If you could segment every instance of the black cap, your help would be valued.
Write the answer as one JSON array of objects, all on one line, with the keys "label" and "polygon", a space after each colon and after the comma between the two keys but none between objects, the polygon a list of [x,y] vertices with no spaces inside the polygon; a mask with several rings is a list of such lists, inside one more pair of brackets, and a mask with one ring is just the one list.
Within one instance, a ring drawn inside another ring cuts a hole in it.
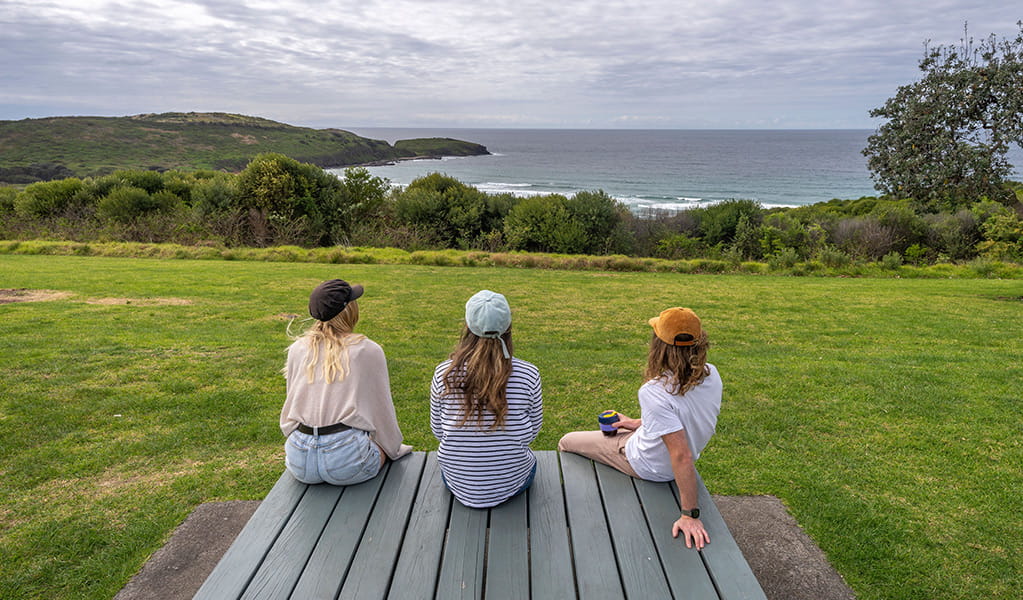
[{"label": "black cap", "polygon": [[311,316],[321,321],[329,321],[337,315],[352,301],[362,296],[364,291],[362,285],[351,285],[342,279],[333,279],[322,283],[314,289],[309,300],[309,311]]}]

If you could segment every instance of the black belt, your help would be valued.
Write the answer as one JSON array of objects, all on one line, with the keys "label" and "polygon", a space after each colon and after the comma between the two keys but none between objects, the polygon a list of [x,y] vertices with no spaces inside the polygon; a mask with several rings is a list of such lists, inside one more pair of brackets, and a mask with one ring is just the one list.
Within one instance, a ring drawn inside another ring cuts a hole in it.
[{"label": "black belt", "polygon": [[312,435],[326,435],[344,431],[350,429],[350,426],[338,422],[337,424],[320,427],[311,427],[300,423],[296,429],[302,433]]}]

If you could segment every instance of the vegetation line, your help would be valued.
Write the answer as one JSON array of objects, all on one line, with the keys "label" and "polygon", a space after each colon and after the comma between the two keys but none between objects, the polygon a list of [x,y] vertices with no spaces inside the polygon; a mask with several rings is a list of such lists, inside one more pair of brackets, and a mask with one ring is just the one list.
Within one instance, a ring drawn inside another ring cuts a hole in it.
[{"label": "vegetation line", "polygon": [[410,251],[394,248],[348,247],[306,248],[295,246],[280,246],[265,248],[230,248],[223,246],[191,246],[129,242],[4,241],[0,239],[0,255],[46,255],[273,262],[343,264],[415,265],[451,267],[497,267],[587,271],[648,272],[697,274],[729,274],[836,277],[969,279],[977,278],[1023,279],[1023,265],[1007,262],[977,259],[962,264],[908,265],[900,261],[856,262],[829,265],[819,261],[784,263],[780,261],[755,262],[751,261],[734,262],[729,260],[640,258],[621,255],[579,255],[520,252],[490,252],[475,250],[428,250]]}]

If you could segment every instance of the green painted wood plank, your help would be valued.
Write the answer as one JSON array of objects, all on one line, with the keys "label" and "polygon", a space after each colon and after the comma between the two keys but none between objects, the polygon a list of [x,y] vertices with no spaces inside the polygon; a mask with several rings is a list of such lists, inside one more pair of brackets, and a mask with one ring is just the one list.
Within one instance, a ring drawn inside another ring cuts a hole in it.
[{"label": "green painted wood plank", "polygon": [[717,600],[718,596],[698,550],[686,548],[682,538],[673,538],[671,534],[672,525],[680,516],[678,503],[669,484],[651,482],[637,479],[633,482],[639,496],[648,525],[674,598],[690,600]]},{"label": "green painted wood plank", "polygon": [[452,504],[448,526],[448,538],[443,552],[436,596],[437,600],[472,599],[481,599],[483,588],[483,572],[488,510],[467,508],[456,500]]},{"label": "green painted wood plank", "polygon": [[430,600],[434,598],[449,514],[453,497],[446,489],[441,478],[436,452],[429,452],[409,523],[396,565],[388,597],[389,600]]},{"label": "green painted wood plank", "polygon": [[292,594],[292,598],[307,600],[334,600],[346,575],[359,544],[380,490],[392,465],[385,465],[384,470],[374,478],[361,484],[346,487],[329,519],[311,556]]},{"label": "green painted wood plank", "polygon": [[305,493],[242,596],[242,600],[264,600],[287,599],[298,580],[344,488],[330,485],[311,485]]},{"label": "green painted wood plank", "polygon": [[568,519],[570,530],[579,600],[599,599],[620,600],[624,594],[621,584],[610,536],[594,470],[593,462],[581,456],[569,453],[560,453],[561,459]]},{"label": "green painted wood plank", "polygon": [[616,555],[621,568],[620,573],[622,584],[627,598],[671,598],[671,592],[637,495],[631,477],[604,464],[596,463],[595,468],[599,485],[604,502]]},{"label": "green painted wood plank", "polygon": [[[716,586],[722,600],[766,600],[766,596],[719,512],[702,480],[698,474],[698,500],[701,511],[701,518],[712,542],[700,552]],[[673,486],[673,490],[677,495],[677,488]]]},{"label": "green painted wood plank", "polygon": [[528,490],[490,510],[490,523],[486,557],[485,596],[486,600],[520,600],[530,597],[529,551],[527,511]]},{"label": "green painted wood plank", "polygon": [[193,598],[200,600],[227,600],[239,597],[283,528],[306,490],[307,486],[299,482],[286,470],[270,491]]},{"label": "green painted wood plank", "polygon": [[425,463],[425,453],[418,452],[402,458],[391,465],[350,569],[338,597],[341,600],[359,600],[369,598],[385,598],[390,585],[392,572],[401,546]]},{"label": "green painted wood plank", "polygon": [[538,463],[536,477],[528,493],[531,591],[534,598],[540,599],[544,598],[559,599],[576,597],[575,578],[572,562],[568,525],[564,502],[564,493],[561,482],[561,470],[557,452],[553,451],[536,452]]}]

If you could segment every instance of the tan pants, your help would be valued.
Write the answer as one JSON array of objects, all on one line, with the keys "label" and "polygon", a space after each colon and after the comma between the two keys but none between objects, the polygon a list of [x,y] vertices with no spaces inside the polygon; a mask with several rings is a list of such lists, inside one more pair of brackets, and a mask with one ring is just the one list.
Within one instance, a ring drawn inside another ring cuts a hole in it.
[{"label": "tan pants", "polygon": [[610,466],[632,477],[638,477],[625,456],[625,443],[633,435],[634,431],[620,431],[614,436],[605,436],[602,431],[596,431],[583,431],[571,432],[563,436],[558,443],[558,451],[575,453]]}]

